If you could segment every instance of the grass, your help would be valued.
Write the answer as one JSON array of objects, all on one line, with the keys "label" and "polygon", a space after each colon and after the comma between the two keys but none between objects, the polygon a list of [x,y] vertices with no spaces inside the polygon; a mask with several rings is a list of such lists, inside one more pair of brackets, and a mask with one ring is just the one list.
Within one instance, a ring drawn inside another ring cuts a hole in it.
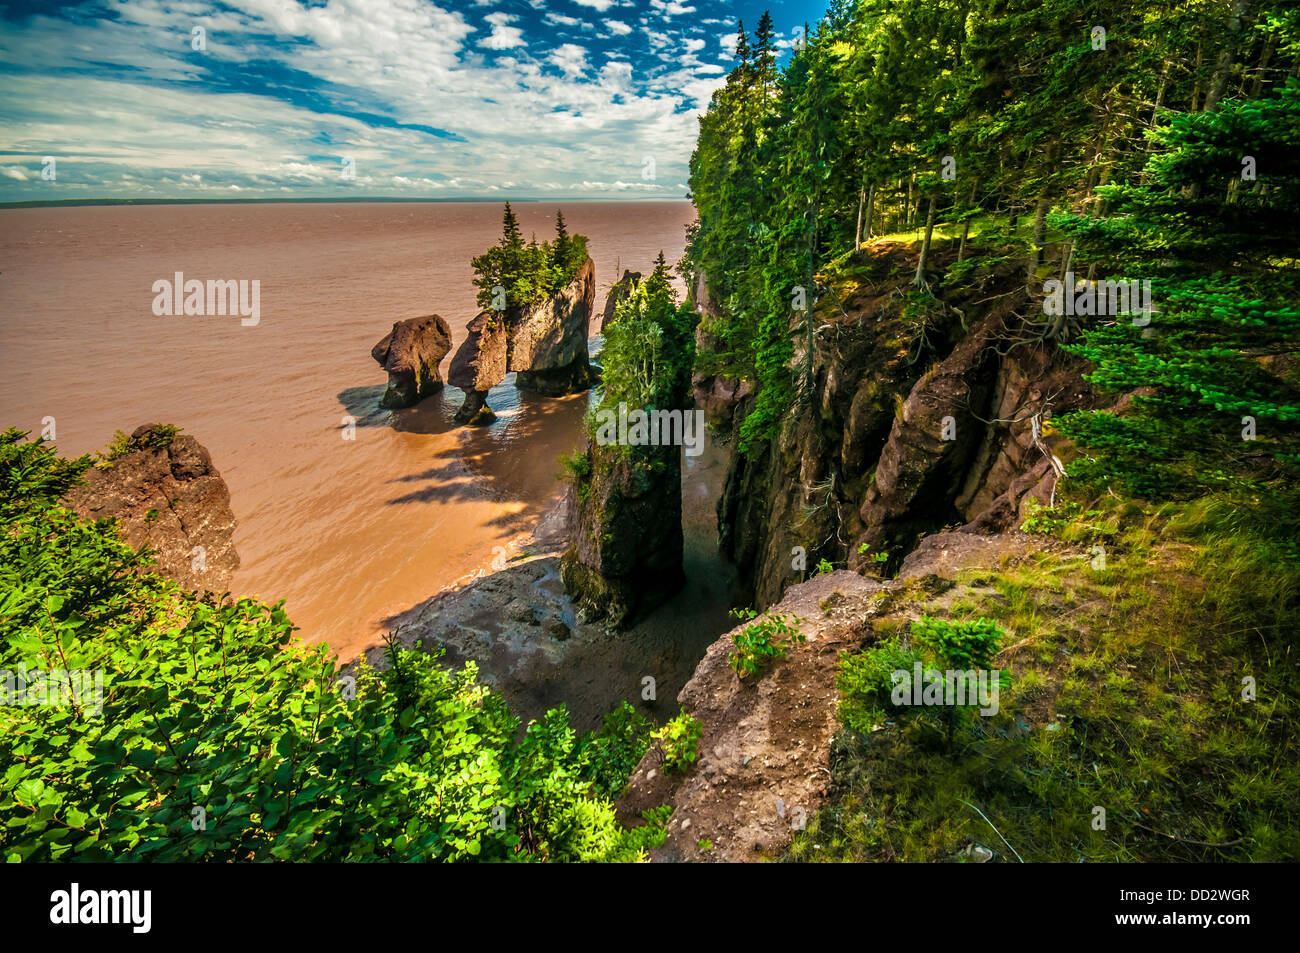
[{"label": "grass", "polygon": [[[1300,738],[1297,733],[1297,664],[1290,643],[1300,626],[1300,568],[1278,528],[1250,508],[1219,497],[1156,507],[1107,498],[1077,508],[1051,535],[1080,542],[1078,555],[1039,554],[1014,568],[979,573],[983,585],[958,588],[939,608],[918,588],[903,595],[894,607],[962,619],[988,616],[1009,633],[996,662],[1013,673],[996,717],[966,719],[956,753],[949,757],[938,732],[923,722],[890,726],[864,737],[842,729],[833,750],[834,796],[789,849],[786,860],[855,861],[949,861],[973,841],[991,848],[1004,860],[1075,862],[1167,861],[1188,862],[1296,860],[1300,850]],[[1086,542],[1102,535],[1107,552],[1105,569],[1093,569]]]}]

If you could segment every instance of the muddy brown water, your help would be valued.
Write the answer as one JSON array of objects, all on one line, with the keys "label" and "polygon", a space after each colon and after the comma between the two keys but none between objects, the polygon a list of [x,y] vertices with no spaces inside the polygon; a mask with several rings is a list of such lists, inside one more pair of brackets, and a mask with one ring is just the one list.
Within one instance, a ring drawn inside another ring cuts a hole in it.
[{"label": "muddy brown water", "polygon": [[[209,449],[231,492],[242,565],[233,583],[236,594],[284,600],[303,640],[328,643],[345,661],[379,640],[393,620],[439,591],[490,569],[494,555],[530,529],[561,492],[559,455],[576,448],[587,395],[548,399],[520,395],[505,384],[488,399],[501,417],[490,429],[464,430],[450,423],[462,395],[455,389],[397,413],[378,410],[385,377],[368,352],[398,319],[437,312],[447,319],[457,346],[475,309],[469,259],[500,236],[500,205],[483,203],[452,204],[310,204],[47,208],[0,210],[0,425],[40,431],[44,417],[54,417],[58,449],[68,455],[104,448],[115,432],[158,420],[181,426]],[[647,273],[661,248],[670,262],[678,260],[694,210],[686,203],[561,203],[570,231],[589,235],[598,283],[597,308],[623,267]],[[260,281],[260,324],[245,328],[237,316],[156,317],[152,284],[177,272],[189,278]],[[697,515],[688,554],[690,570],[713,580],[728,573],[709,548],[707,513],[718,476],[715,466],[694,477],[688,468],[684,493]],[[521,203],[515,206],[525,234],[552,235],[555,204]],[[343,440],[343,416],[356,417],[355,440]],[[684,607],[681,625],[692,626],[692,608]]]}]

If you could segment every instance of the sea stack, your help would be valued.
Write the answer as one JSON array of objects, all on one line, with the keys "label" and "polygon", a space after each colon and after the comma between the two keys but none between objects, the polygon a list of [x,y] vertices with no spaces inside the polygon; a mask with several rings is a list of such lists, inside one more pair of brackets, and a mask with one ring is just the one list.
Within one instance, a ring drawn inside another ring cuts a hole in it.
[{"label": "sea stack", "polygon": [[618,305],[628,300],[641,281],[643,274],[625,269],[622,276],[610,289],[607,295],[599,332],[604,333],[607,325],[612,321]]},{"label": "sea stack", "polygon": [[392,409],[407,407],[442,389],[443,383],[438,364],[451,351],[452,340],[448,325],[440,315],[433,315],[407,319],[395,323],[390,333],[373,347],[372,356],[389,375],[388,386],[380,402],[382,407]]},{"label": "sea stack", "polygon": [[457,350],[449,369],[448,382],[466,392],[465,402],[454,418],[458,423],[480,425],[496,419],[485,399],[490,388],[502,382],[509,371],[517,372],[515,387],[549,396],[560,396],[589,389],[597,378],[589,363],[588,334],[595,301],[595,265],[588,257],[571,282],[545,299],[522,307],[482,311],[469,323],[467,338]]}]

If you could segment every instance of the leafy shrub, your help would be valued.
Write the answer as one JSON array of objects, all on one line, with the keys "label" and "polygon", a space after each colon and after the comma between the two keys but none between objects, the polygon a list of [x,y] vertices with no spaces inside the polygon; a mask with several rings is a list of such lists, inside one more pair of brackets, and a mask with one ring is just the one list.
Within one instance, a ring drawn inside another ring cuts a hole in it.
[{"label": "leafy shrub", "polygon": [[621,795],[632,773],[650,745],[653,723],[632,705],[624,700],[619,707],[604,716],[602,728],[585,737],[579,751],[589,762],[584,774],[592,780],[594,792],[612,799]]},{"label": "leafy shrub", "polygon": [[[989,669],[1005,634],[996,622],[984,618],[956,622],[924,616],[911,624],[909,637],[894,636],[859,654],[846,654],[841,660],[836,682],[841,695],[840,718],[847,728],[866,734],[887,719],[906,715],[922,720],[940,717],[946,722],[950,743],[955,731],[958,706],[951,705],[936,709],[915,704],[902,706],[893,704],[894,671],[912,672],[916,663],[921,663],[923,670],[966,671]],[[999,688],[1007,683],[1006,673],[999,673]]]},{"label": "leafy shrub", "polygon": [[[770,661],[784,659],[793,645],[807,640],[792,623],[798,623],[797,619],[789,620],[783,614],[768,615],[733,634],[733,640],[736,650],[729,655],[729,664],[741,679],[759,673]],[[752,618],[757,614],[752,611],[733,611],[733,615]]]},{"label": "leafy shrub", "polygon": [[0,435],[0,508],[7,526],[0,543],[0,685],[13,694],[13,673],[61,669],[101,673],[102,696],[73,698],[68,704],[0,704],[0,732],[11,755],[0,781],[0,821],[5,859],[12,861],[148,859],[159,861],[325,860],[635,860],[658,834],[653,826],[624,832],[602,790],[631,755],[621,751],[632,731],[616,730],[601,743],[579,744],[562,706],[531,725],[517,742],[518,721],[499,696],[476,682],[476,666],[447,671],[433,657],[389,643],[387,668],[339,672],[325,647],[296,644],[282,603],[270,606],[248,599],[212,605],[157,574],[150,557],[122,542],[112,521],[85,522],[57,502],[91,463],[89,456],[66,462],[13,428]]},{"label": "leafy shrub", "polygon": [[670,773],[683,773],[690,768],[698,757],[698,744],[702,734],[702,723],[686,713],[683,708],[679,714],[653,733],[652,738],[659,743],[665,772]]},{"label": "leafy shrub", "polygon": [[182,432],[182,428],[171,425],[156,423],[134,438],[120,430],[115,431],[113,438],[103,452],[97,455],[96,467],[100,469],[110,468],[113,462],[135,450],[146,449],[165,449],[171,443],[175,436]]}]

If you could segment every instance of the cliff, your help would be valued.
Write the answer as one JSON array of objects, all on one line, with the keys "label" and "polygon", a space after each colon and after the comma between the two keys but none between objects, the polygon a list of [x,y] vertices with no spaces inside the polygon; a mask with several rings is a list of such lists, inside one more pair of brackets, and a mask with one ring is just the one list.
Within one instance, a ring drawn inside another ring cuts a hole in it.
[{"label": "cliff", "polygon": [[147,545],[157,553],[157,566],[163,574],[196,591],[226,592],[240,561],[232,540],[236,523],[227,486],[206,449],[194,437],[152,424],[136,428],[119,454],[86,472],[86,485],[72,490],[64,502],[85,519],[118,519],[122,538],[132,546]]},{"label": "cliff", "polygon": [[[1057,478],[1051,458],[1065,450],[1042,427],[1054,415],[1093,406],[1095,399],[1081,376],[1082,364],[1054,346],[1046,347],[1022,316],[1034,307],[1023,288],[1023,275],[1011,263],[995,267],[931,300],[913,294],[914,249],[891,243],[878,243],[837,264],[823,277],[829,288],[812,310],[813,346],[798,345],[793,362],[802,382],[799,398],[771,438],[749,455],[736,454],[718,512],[722,543],[760,607],[771,604],[810,567],[822,559],[851,570],[879,561],[892,573],[923,536],[950,526],[977,533],[994,533],[1014,525],[1026,499],[1049,500]],[[710,379],[708,393],[737,393],[744,382]],[[791,334],[805,341],[801,319],[792,319]],[[949,251],[931,255],[939,266],[953,262]],[[742,419],[752,402],[742,399],[735,411]]]}]

